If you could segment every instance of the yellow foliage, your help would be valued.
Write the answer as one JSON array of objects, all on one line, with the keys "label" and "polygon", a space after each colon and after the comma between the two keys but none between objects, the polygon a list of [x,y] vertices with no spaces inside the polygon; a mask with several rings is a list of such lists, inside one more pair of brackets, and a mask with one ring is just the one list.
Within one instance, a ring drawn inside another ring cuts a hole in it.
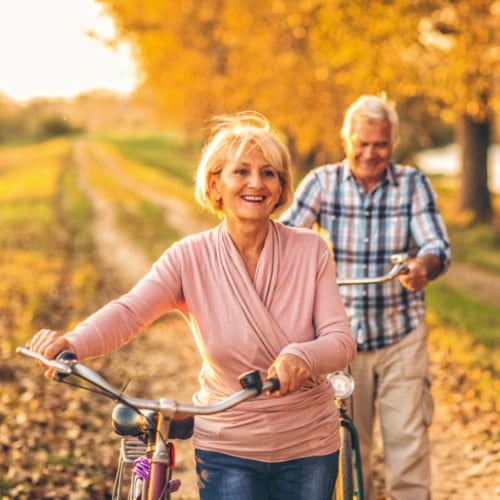
[{"label": "yellow foliage", "polygon": [[35,162],[44,162],[55,157],[61,157],[69,151],[70,144],[67,139],[56,139],[37,144],[20,147],[18,146],[4,146],[0,147],[0,170],[7,169],[12,169],[18,167],[28,166]]},{"label": "yellow foliage", "polygon": [[32,323],[34,315],[38,311],[51,295],[55,295],[59,281],[62,262],[60,258],[53,256],[49,259],[44,255],[33,251],[24,251],[18,250],[5,250],[1,251],[0,272],[1,277],[0,284],[0,336],[7,338],[26,338],[33,328]]},{"label": "yellow foliage", "polygon": [[[0,335],[4,340],[2,350],[9,349],[33,334],[34,329],[43,326],[49,315],[51,325],[61,327],[66,321],[65,317],[86,309],[94,297],[98,281],[97,272],[88,255],[73,254],[71,239],[77,221],[70,218],[73,210],[81,210],[81,197],[76,196],[75,176],[65,176],[71,166],[69,151],[71,143],[67,140],[54,140],[34,145],[15,148],[0,148],[0,172],[2,180],[0,184],[1,220],[4,228],[8,226],[8,232],[4,231],[0,241]],[[91,247],[83,242],[83,236],[78,236],[79,245],[74,245],[77,252]],[[36,205],[36,211],[30,208]]]},{"label": "yellow foliage", "polygon": [[69,141],[59,139],[36,145],[19,148],[0,148],[0,171],[2,175],[2,181],[0,185],[0,201],[6,202],[24,199],[46,198],[51,197],[55,194],[57,180],[60,174],[62,164],[61,157],[69,152]]},{"label": "yellow foliage", "polygon": [[[462,329],[446,327],[440,324],[434,315],[428,313],[427,318],[430,330],[431,355],[436,372],[434,376],[439,382],[438,387],[446,387],[447,392],[444,396],[450,404],[450,410],[465,419],[474,418],[476,410],[487,414],[500,414],[500,381],[491,375],[500,372],[500,361],[494,352],[490,352],[482,345],[475,343],[472,335]],[[497,421],[495,432],[500,432]],[[494,430],[490,426],[490,431]]]},{"label": "yellow foliage", "polygon": [[187,0],[180,3],[172,0],[98,0],[116,21],[120,36],[134,43],[145,78],[145,87],[153,96],[158,113],[169,126],[183,125],[187,131],[198,131],[208,116],[217,113],[254,109],[267,115],[288,137],[294,158],[300,163],[336,160],[342,153],[339,131],[345,110],[361,94],[385,92],[398,103],[423,101],[433,116],[440,115],[452,124],[465,110],[482,119],[498,97],[493,76],[499,72],[498,39],[500,16],[494,0],[460,0],[456,2],[395,0],[390,2],[379,1],[305,0],[291,2],[262,0],[202,2]]},{"label": "yellow foliage", "polygon": [[59,174],[56,166],[49,164],[43,165],[38,165],[10,171],[2,176],[2,181],[0,184],[0,201],[9,202],[17,200],[53,197],[56,189],[56,184]]},{"label": "yellow foliage", "polygon": [[81,316],[82,312],[86,312],[95,299],[96,290],[99,285],[99,272],[93,263],[89,262],[74,267],[69,278],[70,289],[72,290],[72,308],[75,314],[75,318],[71,321],[75,322],[81,320]]}]

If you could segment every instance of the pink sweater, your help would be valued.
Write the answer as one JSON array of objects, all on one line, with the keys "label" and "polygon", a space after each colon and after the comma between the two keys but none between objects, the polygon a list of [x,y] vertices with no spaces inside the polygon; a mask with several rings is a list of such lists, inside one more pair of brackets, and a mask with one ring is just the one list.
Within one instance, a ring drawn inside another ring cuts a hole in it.
[{"label": "pink sweater", "polygon": [[154,265],[149,273],[127,294],[105,306],[66,335],[79,359],[101,355],[122,345],[160,316],[174,309],[179,310],[190,324],[203,360],[199,379],[201,386],[193,399],[196,404],[213,403],[239,389],[238,375],[249,370],[259,369],[265,379],[267,370],[278,355],[285,353],[295,354],[305,360],[313,375],[304,389],[283,397],[261,396],[243,403],[234,409],[218,415],[196,417],[194,440],[195,447],[263,461],[273,462],[331,453],[339,449],[338,414],[333,399],[333,391],[324,374],[346,367],[355,357],[356,347],[336,283],[334,263],[324,239],[309,229],[291,228],[270,220],[269,230],[252,283],[242,260],[223,223],[211,230],[184,239],[171,246]]}]

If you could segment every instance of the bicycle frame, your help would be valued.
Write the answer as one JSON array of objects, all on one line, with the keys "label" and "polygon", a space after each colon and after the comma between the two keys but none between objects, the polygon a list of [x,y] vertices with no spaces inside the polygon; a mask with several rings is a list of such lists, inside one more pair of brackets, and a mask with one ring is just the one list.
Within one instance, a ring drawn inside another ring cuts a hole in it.
[{"label": "bicycle frame", "polygon": [[[130,489],[131,492],[140,492],[143,488],[147,491],[150,474],[149,460],[144,457],[152,456],[151,463],[162,463],[159,473],[155,473],[155,464],[153,470],[152,476],[159,485],[152,484],[151,489],[166,488],[168,493],[172,493],[178,490],[180,486],[180,480],[172,480],[172,471],[175,465],[175,445],[169,440],[180,439],[189,439],[192,435],[194,424],[193,416],[179,420],[174,418],[169,421],[168,436],[166,441],[160,440],[156,430],[164,425],[166,420],[161,413],[150,411],[139,414],[124,404],[117,404],[114,409],[112,415],[112,424],[116,433],[122,436],[119,461],[113,491],[113,500],[121,499],[121,492],[123,485],[123,478],[126,465],[133,465]],[[164,428],[161,434],[166,435],[167,429]]]},{"label": "bicycle frame", "polygon": [[343,409],[340,411],[341,419],[340,421],[341,425],[347,429],[351,438],[351,447],[353,454],[353,458],[354,464],[360,464],[354,467],[354,471],[355,487],[353,495],[357,500],[364,500],[364,495],[362,473],[360,449],[357,430],[352,419],[351,419],[347,413],[344,405]]},{"label": "bicycle frame", "polygon": [[[120,408],[129,409],[128,414],[120,416],[120,409],[113,411],[113,424],[118,433],[122,435],[135,437],[136,453],[144,458],[141,465],[150,470],[135,471],[132,476],[129,499],[146,500],[169,500],[171,492],[178,488],[179,484],[171,480],[174,463],[173,446],[168,439],[190,437],[189,425],[183,432],[179,433],[179,425],[174,424],[176,416],[194,417],[196,415],[207,415],[219,413],[229,409],[248,399],[259,396],[262,392],[273,392],[279,390],[279,379],[262,380],[258,370],[242,374],[239,379],[242,389],[217,403],[205,406],[182,404],[174,400],[163,398],[157,401],[130,397],[123,394],[121,390],[115,388],[100,375],[76,360],[73,354],[68,352],[61,353],[56,359],[50,360],[38,353],[24,347],[18,347],[17,352],[36,360],[53,371],[53,380],[64,383],[67,376],[73,375],[83,380],[92,387],[77,384],[78,387],[96,392],[120,403]],[[118,469],[113,490],[113,499],[119,499],[123,482],[123,473],[125,464],[130,462],[130,452],[122,447],[133,444],[131,440],[127,441],[122,440]]]},{"label": "bicycle frame", "polygon": [[[327,376],[335,390],[335,401],[339,410],[341,429],[341,447],[339,461],[339,475],[336,487],[335,498],[339,500],[363,500],[364,498],[360,449],[358,435],[353,419],[347,414],[346,402],[351,396],[354,390],[354,381],[348,373],[340,371]],[[408,272],[406,263],[409,258],[409,253],[399,253],[391,255],[392,266],[386,275],[368,278],[349,278],[337,280],[338,286],[369,284],[379,284],[393,280],[399,276]]]},{"label": "bicycle frame", "polygon": [[341,444],[339,460],[339,470],[335,493],[335,500],[345,500],[350,499],[363,500],[364,496],[360,452],[359,442],[357,430],[352,419],[347,413],[346,402],[351,396],[354,390],[354,381],[350,374],[343,371],[338,371],[328,375],[328,379],[335,391],[335,401],[339,411]]}]

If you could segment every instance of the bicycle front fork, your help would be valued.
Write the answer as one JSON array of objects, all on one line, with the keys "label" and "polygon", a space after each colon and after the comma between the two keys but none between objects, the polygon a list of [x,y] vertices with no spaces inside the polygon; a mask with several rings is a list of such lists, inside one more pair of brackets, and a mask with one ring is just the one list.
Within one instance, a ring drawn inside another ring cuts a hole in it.
[{"label": "bicycle front fork", "polygon": [[353,461],[353,468],[356,487],[353,498],[357,500],[364,500],[364,495],[362,473],[361,456],[360,451],[359,440],[357,430],[351,417],[346,412],[344,408],[340,412],[340,424],[349,432],[345,433],[350,436]]}]

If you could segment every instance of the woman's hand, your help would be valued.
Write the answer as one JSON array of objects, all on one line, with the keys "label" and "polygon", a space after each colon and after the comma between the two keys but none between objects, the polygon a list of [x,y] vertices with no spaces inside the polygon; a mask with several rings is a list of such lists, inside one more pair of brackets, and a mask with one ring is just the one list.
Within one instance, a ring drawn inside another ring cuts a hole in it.
[{"label": "woman's hand", "polygon": [[[48,359],[53,359],[62,351],[73,351],[70,344],[65,337],[56,331],[46,329],[42,329],[37,332],[32,339],[26,343],[26,347],[42,355]],[[53,374],[53,370],[48,370],[45,374],[48,378],[51,378]]]},{"label": "woman's hand", "polygon": [[304,360],[297,356],[290,354],[286,354],[278,357],[273,363],[269,369],[267,374],[268,378],[278,378],[280,382],[280,390],[271,394],[282,396],[299,390],[306,382],[310,375],[309,370]]},{"label": "woman's hand", "polygon": [[71,347],[66,338],[56,331],[46,329],[42,329],[37,332],[31,340],[27,342],[26,346],[30,349],[39,353],[48,359],[52,359],[63,350],[67,350],[72,351]]}]

